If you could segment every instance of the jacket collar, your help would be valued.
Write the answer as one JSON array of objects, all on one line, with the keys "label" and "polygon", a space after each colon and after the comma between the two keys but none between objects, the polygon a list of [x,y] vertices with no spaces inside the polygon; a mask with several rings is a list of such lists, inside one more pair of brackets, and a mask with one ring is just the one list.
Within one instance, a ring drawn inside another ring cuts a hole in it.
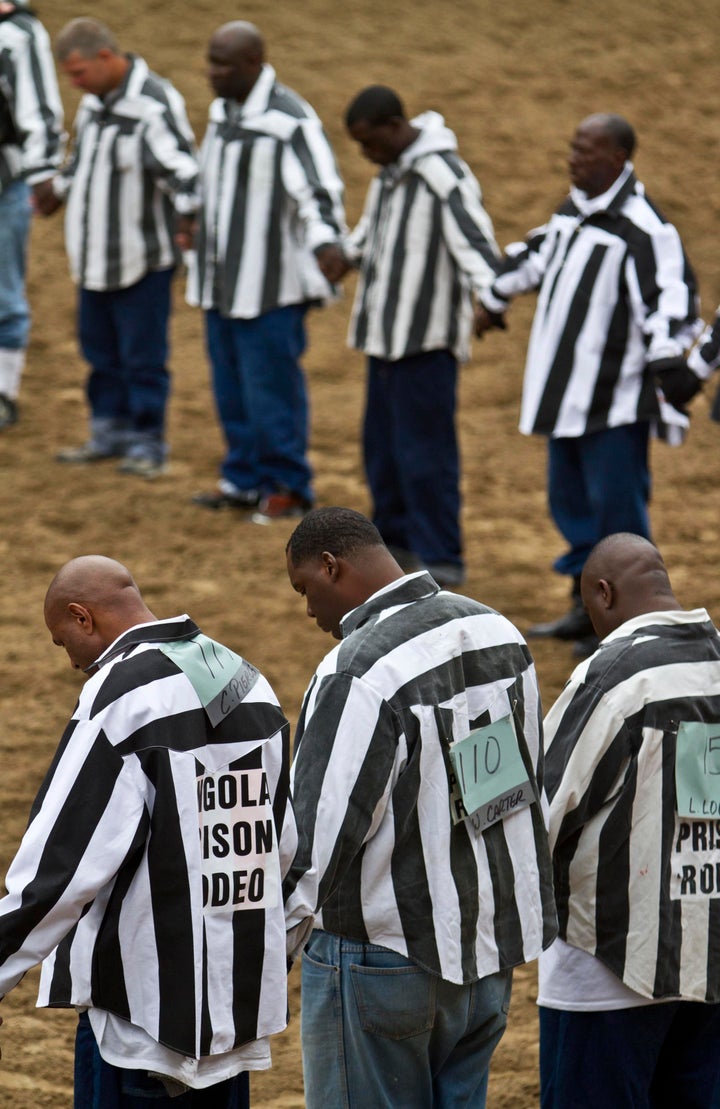
[{"label": "jacket collar", "polygon": [[148,643],[164,643],[192,639],[200,632],[198,626],[185,614],[183,616],[136,625],[119,636],[84,672],[98,669],[141,644]]},{"label": "jacket collar", "polygon": [[431,596],[439,592],[440,587],[426,570],[402,577],[375,593],[362,604],[346,614],[341,621],[343,640],[359,627],[389,608],[406,605]]}]

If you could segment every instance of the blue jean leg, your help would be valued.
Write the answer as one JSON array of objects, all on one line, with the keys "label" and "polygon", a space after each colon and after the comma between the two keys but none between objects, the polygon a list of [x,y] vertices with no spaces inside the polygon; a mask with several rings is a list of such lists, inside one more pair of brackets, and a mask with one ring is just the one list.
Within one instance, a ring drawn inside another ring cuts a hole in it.
[{"label": "blue jean leg", "polygon": [[460,524],[459,457],[455,425],[457,362],[449,351],[432,351],[391,362],[373,358],[368,359],[367,399],[363,431],[365,469],[374,505],[373,520],[386,543],[412,551],[426,564],[443,563],[462,565]]},{"label": "blue jean leg", "polygon": [[79,1019],[75,1042],[74,1109],[249,1109],[249,1078],[247,1072],[202,1090],[190,1090],[176,1097],[170,1097],[163,1084],[143,1071],[119,1068],[106,1063],[100,1056],[87,1013],[82,1013]]},{"label": "blue jean leg", "polygon": [[617,532],[629,532],[650,538],[650,527],[647,508],[650,496],[650,478],[648,462],[649,425],[647,422],[607,429],[575,438],[550,438],[548,446],[548,496],[551,515],[557,527],[570,546],[570,550],[555,560],[554,569],[563,574],[579,576],[591,550],[600,539]]},{"label": "blue jean leg", "polygon": [[255,488],[267,493],[284,488],[308,500],[312,499],[312,473],[307,459],[309,410],[305,377],[299,361],[306,346],[304,320],[307,306],[294,305],[276,309],[253,319],[224,319],[215,311],[206,313],[206,331],[216,404],[227,445],[227,452],[221,468],[222,476],[238,488]]},{"label": "blue jean leg", "polygon": [[106,292],[81,289],[79,304],[79,333],[82,352],[91,367],[87,385],[87,393],[93,420],[109,421],[127,429],[128,453],[148,447],[148,453],[163,452],[166,408],[170,390],[170,376],[166,366],[168,355],[168,330],[173,270],[167,269],[150,273],[130,288]]},{"label": "blue jean leg", "polygon": [[30,318],[25,286],[27,247],[31,216],[31,211],[28,187],[24,181],[15,181],[0,194],[0,348],[12,350],[23,350],[28,346]]},{"label": "blue jean leg", "polygon": [[481,1109],[485,1104],[490,1058],[505,1029],[511,986],[511,971],[496,974],[470,986],[455,986],[429,974],[398,954],[378,946],[353,942],[316,930],[303,953],[301,1028],[306,1102],[307,1109],[460,1109],[465,1106]]},{"label": "blue jean leg", "polygon": [[593,1012],[568,1012],[540,1007],[541,1109],[716,1109],[720,1108],[720,1006],[688,1002],[672,1002],[621,1010]]}]

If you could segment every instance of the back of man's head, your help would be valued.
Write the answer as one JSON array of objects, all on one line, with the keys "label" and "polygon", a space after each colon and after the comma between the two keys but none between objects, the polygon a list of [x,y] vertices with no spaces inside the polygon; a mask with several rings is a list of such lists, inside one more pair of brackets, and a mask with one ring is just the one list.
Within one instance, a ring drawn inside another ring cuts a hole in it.
[{"label": "back of man's head", "polygon": [[349,128],[361,121],[365,122],[373,126],[383,124],[393,119],[405,119],[405,111],[401,100],[396,92],[387,86],[379,85],[368,86],[357,94],[346,109],[345,124]]},{"label": "back of man's head", "polygon": [[592,550],[583,569],[581,580],[582,599],[597,634],[602,638],[633,617],[655,611],[678,610],[682,607],[675,597],[662,556],[653,543],[643,537],[630,533],[616,533],[602,539]]},{"label": "back of man's head", "polygon": [[374,524],[358,511],[342,507],[326,507],[313,510],[306,515],[290,537],[286,549],[293,564],[298,565],[309,560],[319,558],[326,551],[338,558],[347,558],[366,548],[384,548],[382,537]]}]

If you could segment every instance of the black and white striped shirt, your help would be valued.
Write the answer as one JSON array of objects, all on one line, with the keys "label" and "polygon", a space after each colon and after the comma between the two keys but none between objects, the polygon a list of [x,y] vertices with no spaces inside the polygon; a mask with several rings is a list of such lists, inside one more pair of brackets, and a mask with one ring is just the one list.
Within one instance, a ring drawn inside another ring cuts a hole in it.
[{"label": "black and white striped shirt", "polygon": [[200,152],[203,204],[196,248],[190,262],[187,298],[192,305],[218,310],[225,317],[252,319],[278,307],[328,299],[333,290],[318,268],[315,252],[321,246],[337,242],[345,231],[342,185],[335,158],[317,114],[299,95],[278,82],[273,68],[266,64],[244,103],[217,98],[210,106],[208,128]]},{"label": "black and white striped shirt", "polygon": [[54,183],[56,194],[67,197],[66,222],[66,244],[73,276],[82,288],[107,292],[132,286],[149,272],[174,266],[179,258],[174,240],[175,214],[190,214],[198,208],[198,172],[193,139],[183,99],[169,82],[151,72],[143,59],[131,56],[131,66],[121,86],[102,99],[90,93],[82,97],[75,122],[75,134],[71,160]]},{"label": "black and white striped shirt", "polygon": [[531,233],[526,242],[509,246],[501,274],[483,301],[489,309],[501,312],[515,295],[540,288],[528,349],[521,406],[520,431],[560,437],[577,437],[610,427],[656,420],[661,412],[653,376],[644,370],[649,361],[681,354],[691,346],[697,331],[696,282],[676,230],[649,201],[629,164],[604,196],[589,199],[576,188],[546,225]]},{"label": "black and white striped shirt", "polygon": [[12,988],[27,970],[44,957],[38,1004],[49,1006],[85,1006],[117,1015],[161,1045],[192,1059],[228,1052],[279,1030],[286,1025],[285,932],[280,885],[297,845],[289,798],[289,729],[268,683],[251,664],[204,636],[187,616],[137,626],[122,635],[98,660],[98,670],[87,682],[33,807],[30,823],[6,879],[7,894],[0,902],[0,995]]},{"label": "black and white striped shirt", "polygon": [[[633,990],[647,998],[677,997],[700,1001],[720,1001],[720,803],[696,797],[697,816],[678,815],[676,753],[682,724],[705,721],[720,732],[720,634],[702,610],[654,612],[630,619],[607,637],[594,657],[579,666],[545,720],[547,790],[551,801],[549,826],[561,938],[596,957]],[[720,780],[716,751],[711,751],[711,782]]]},{"label": "black and white striped shirt", "polygon": [[449,349],[462,361],[469,357],[472,322],[471,293],[477,294],[491,285],[500,261],[491,221],[483,206],[480,186],[468,166],[458,155],[456,139],[437,112],[428,112],[410,121],[421,133],[393,164],[382,169],[370,186],[362,218],[343,248],[348,259],[360,267],[360,276],[350,325],[349,344],[372,356],[392,361],[425,351]]},{"label": "black and white striped shirt", "polygon": [[[307,691],[298,725],[292,781],[299,840],[298,853],[285,884],[287,925],[289,930],[317,911],[316,926],[350,939],[384,945],[449,981],[463,984],[533,958],[552,941],[556,931],[549,856],[537,780],[541,777],[541,710],[534,666],[523,638],[505,618],[473,600],[442,591],[426,572],[406,576],[377,593],[342,620],[343,641],[322,661]],[[449,745],[479,727],[512,716],[533,803],[477,832],[469,818],[453,823],[450,810]]]},{"label": "black and white striped shirt", "polygon": [[24,178],[32,185],[53,176],[61,163],[64,150],[63,111],[59,93],[49,37],[45,29],[36,17],[23,9],[25,4],[18,2],[16,12],[0,18],[0,126],[5,131],[0,136],[0,193],[17,179]]}]

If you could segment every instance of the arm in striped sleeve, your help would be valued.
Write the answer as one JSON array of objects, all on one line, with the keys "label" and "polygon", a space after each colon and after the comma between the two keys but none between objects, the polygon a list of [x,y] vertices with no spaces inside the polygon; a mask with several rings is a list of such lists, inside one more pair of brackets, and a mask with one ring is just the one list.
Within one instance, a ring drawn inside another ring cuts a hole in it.
[{"label": "arm in striped sleeve", "polygon": [[170,91],[176,95],[168,97],[168,104],[161,110],[154,112],[148,121],[143,136],[143,159],[145,167],[152,175],[157,185],[171,196],[176,211],[180,214],[191,214],[199,208],[199,172],[193,135],[185,110],[184,102],[174,89]]},{"label": "arm in striped sleeve", "polygon": [[571,680],[545,718],[545,787],[550,800],[549,835],[551,851],[555,851],[567,840],[578,835],[584,825],[618,794],[622,787],[634,749],[623,713],[613,706],[611,695],[585,683],[575,683]]},{"label": "arm in striped sleeve", "polygon": [[80,103],[73,125],[73,138],[70,149],[70,153],[67,161],[60,171],[52,180],[53,191],[59,199],[64,200],[70,189],[78,166],[83,134],[91,119],[91,115],[83,99]]},{"label": "arm in striped sleeve", "polygon": [[61,164],[64,152],[65,136],[63,129],[63,112],[48,34],[40,24],[34,19],[34,34],[28,37],[15,56],[14,72],[10,74],[14,105],[14,119],[17,131],[22,137],[21,153],[24,176],[31,186],[53,175]]},{"label": "arm in striped sleeve", "polygon": [[319,119],[307,118],[299,121],[290,141],[284,145],[282,166],[283,184],[288,194],[296,203],[299,217],[304,226],[307,245],[313,251],[331,243],[339,243],[346,231],[343,198],[343,184],[338,171],[334,155]]},{"label": "arm in striped sleeve", "polygon": [[482,204],[480,189],[472,176],[467,174],[451,190],[442,206],[443,231],[446,245],[458,268],[467,278],[473,291],[476,295],[492,285],[500,262],[500,253],[495,241],[492,222]]},{"label": "arm in striped sleeve", "polygon": [[549,224],[530,232],[525,242],[516,242],[509,244],[499,265],[497,275],[491,287],[482,291],[478,299],[490,312],[501,313],[506,310],[510,301],[516,296],[537,289],[541,284],[547,267],[548,255],[554,236],[549,235]]},{"label": "arm in striped sleeve", "polygon": [[368,238],[369,230],[377,213],[377,209],[379,204],[381,187],[379,179],[375,177],[371,183],[368,191],[362,215],[354,229],[345,239],[342,244],[343,253],[350,264],[356,267],[361,265]]},{"label": "arm in striped sleeve", "polygon": [[46,957],[77,922],[98,893],[116,874],[127,854],[139,825],[146,817],[142,793],[115,750],[92,721],[77,723],[41,788],[38,805],[6,877],[7,894],[0,902],[0,996],[17,984],[26,971]]},{"label": "arm in striped sleeve", "polygon": [[286,924],[288,931],[309,916],[314,916],[341,882],[345,872],[365,842],[373,836],[382,819],[391,791],[399,735],[396,719],[389,705],[363,680],[341,673],[325,677],[318,685],[311,711],[307,710],[292,769],[291,787],[299,837],[298,852],[285,884]]},{"label": "arm in striped sleeve", "polygon": [[681,355],[691,346],[697,334],[697,289],[696,280],[683,249],[679,234],[673,225],[657,218],[646,231],[639,228],[630,245],[626,272],[633,310],[638,324],[646,337],[648,362]]},{"label": "arm in striped sleeve", "polygon": [[700,378],[706,378],[710,376],[713,370],[720,366],[720,309],[718,309],[713,324],[706,327],[700,338],[696,347],[692,350],[688,359],[688,365]]}]

